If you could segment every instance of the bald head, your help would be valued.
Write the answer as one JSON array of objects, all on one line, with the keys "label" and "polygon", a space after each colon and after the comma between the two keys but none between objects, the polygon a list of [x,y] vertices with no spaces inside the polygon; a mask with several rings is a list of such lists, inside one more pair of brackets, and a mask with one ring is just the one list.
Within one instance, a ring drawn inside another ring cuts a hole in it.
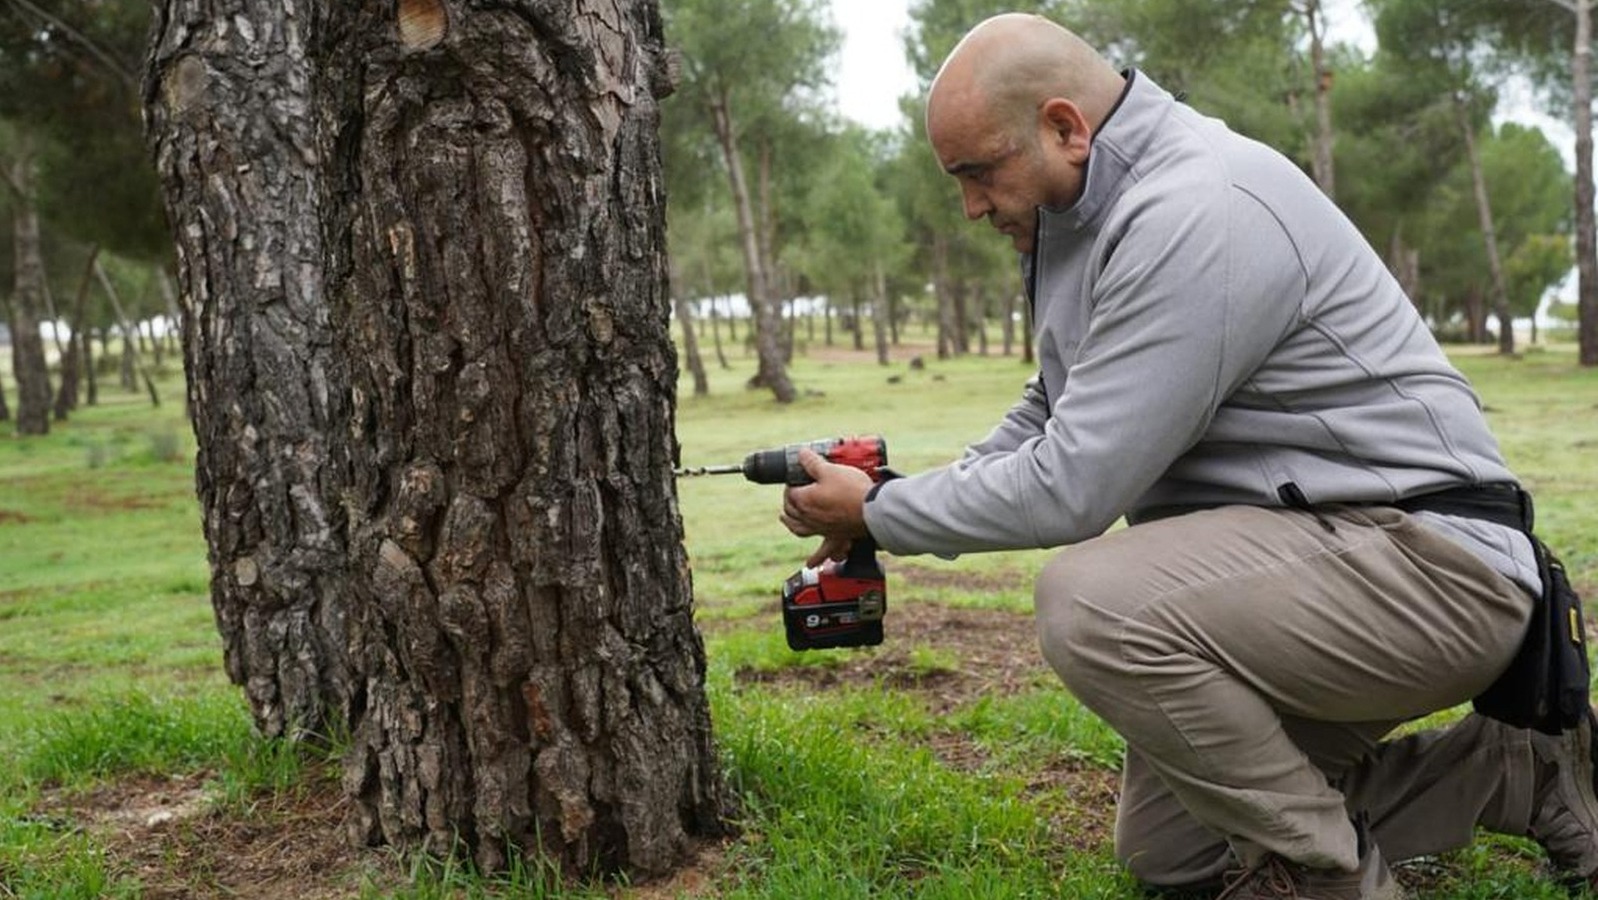
[{"label": "bald head", "polygon": [[954,49],[934,80],[928,99],[926,118],[928,137],[942,167],[959,182],[966,217],[986,220],[1024,254],[1034,249],[1038,208],[1061,208],[1075,202],[1082,190],[1094,132],[1104,123],[1124,89],[1126,80],[1081,38],[1042,17],[1010,13],[992,18],[975,27]]},{"label": "bald head", "polygon": [[951,112],[968,113],[979,108],[992,125],[1018,132],[1029,130],[1041,105],[1051,98],[1063,98],[1079,106],[1087,122],[1096,129],[1108,115],[1124,88],[1124,78],[1097,51],[1072,32],[1038,15],[1014,13],[995,16],[977,25],[955,47],[934,79],[928,99],[927,114],[929,132],[940,117]]}]

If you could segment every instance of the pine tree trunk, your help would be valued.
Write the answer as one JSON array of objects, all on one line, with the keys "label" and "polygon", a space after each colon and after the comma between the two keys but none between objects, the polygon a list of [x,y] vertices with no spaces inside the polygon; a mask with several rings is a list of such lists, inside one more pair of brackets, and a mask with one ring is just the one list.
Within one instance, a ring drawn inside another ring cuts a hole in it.
[{"label": "pine tree trunk", "polygon": [[26,151],[14,160],[7,175],[15,189],[12,206],[14,286],[10,306],[10,328],[12,344],[13,375],[18,387],[16,430],[20,435],[43,435],[49,433],[52,395],[39,318],[44,304],[45,278],[38,215],[33,196],[33,163]]},{"label": "pine tree trunk", "polygon": [[1023,334],[1022,339],[1022,364],[1031,368],[1035,361],[1033,310],[1030,300],[1023,304],[1022,315]]},{"label": "pine tree trunk", "polygon": [[84,402],[86,406],[92,407],[98,405],[98,374],[96,370],[97,363],[94,353],[94,329],[85,324],[82,346],[82,367],[85,383],[85,397]]},{"label": "pine tree trunk", "polygon": [[850,312],[853,349],[860,352],[864,349],[863,334],[862,304],[858,285],[852,285],[850,289]]},{"label": "pine tree trunk", "polygon": [[1584,366],[1598,366],[1598,220],[1594,207],[1594,185],[1592,101],[1591,74],[1592,0],[1574,0],[1576,19],[1576,36],[1572,61],[1573,105],[1573,126],[1575,134],[1575,197],[1576,249],[1578,273],[1578,334],[1580,363]]},{"label": "pine tree trunk", "polygon": [[1501,354],[1512,355],[1515,349],[1512,316],[1510,312],[1498,240],[1484,173],[1467,107],[1462,97],[1455,93],[1454,104],[1471,173],[1476,208],[1489,270],[1489,285],[1492,309],[1499,322],[1498,347]]},{"label": "pine tree trunk", "polygon": [[879,365],[885,366],[889,364],[888,338],[887,334],[889,314],[887,298],[887,282],[885,268],[881,260],[877,260],[874,266],[874,275],[872,285],[872,311],[876,357]]},{"label": "pine tree trunk", "polygon": [[1320,0],[1307,0],[1302,9],[1310,39],[1311,74],[1315,81],[1314,100],[1316,126],[1313,136],[1312,170],[1314,179],[1325,195],[1335,200],[1336,193],[1334,153],[1334,135],[1331,112],[1331,92],[1335,76],[1326,61],[1325,42],[1327,27],[1324,8]]},{"label": "pine tree trunk", "polygon": [[699,348],[698,340],[694,327],[694,320],[691,303],[683,297],[679,297],[674,300],[674,310],[683,334],[684,353],[686,357],[689,369],[694,381],[694,396],[707,396],[709,392],[708,380]]},{"label": "pine tree trunk", "polygon": [[712,105],[712,115],[717,139],[726,165],[734,203],[747,281],[747,299],[752,311],[753,340],[759,368],[750,385],[770,389],[778,403],[791,403],[798,395],[786,371],[781,336],[782,315],[765,258],[761,250],[760,228],[757,222],[727,95],[724,89]]},{"label": "pine tree trunk", "polygon": [[978,354],[985,357],[989,354],[988,338],[986,325],[988,316],[987,305],[988,305],[986,285],[981,281],[974,283],[974,306],[976,314],[973,324],[977,339]]},{"label": "pine tree trunk", "polygon": [[1013,290],[1006,290],[1003,304],[1002,339],[1003,355],[1009,358],[1013,353],[1015,338],[1015,317],[1017,305],[1017,293]]},{"label": "pine tree trunk", "polygon": [[[673,475],[676,359],[670,340],[656,97],[667,90],[656,4],[571,0],[558,13],[539,3],[400,0],[397,5],[329,4],[296,21],[271,3],[252,7],[253,23],[213,20],[201,0],[167,0],[152,66],[151,122],[191,310],[186,337],[220,620],[235,676],[271,697],[288,675],[277,652],[298,637],[308,693],[347,716],[354,736],[345,771],[353,838],[445,852],[464,848],[487,870],[504,868],[507,848],[538,848],[573,871],[665,872],[680,861],[692,836],[719,834],[724,792],[714,751]],[[269,627],[264,654],[240,638],[250,622]],[[299,516],[269,519],[280,500],[297,504]]]},{"label": "pine tree trunk", "polygon": [[75,330],[70,336],[60,356],[60,380],[56,392],[53,407],[53,419],[58,422],[66,421],[71,411],[75,406],[78,387],[78,363],[81,355],[78,350],[79,336]]},{"label": "pine tree trunk", "polygon": [[969,326],[969,282],[963,278],[952,280],[951,289],[951,318],[953,330],[952,344],[955,355],[962,356],[967,355],[970,351]]},{"label": "pine tree trunk", "polygon": [[955,321],[949,271],[949,251],[947,238],[940,234],[933,238],[933,286],[937,307],[937,327],[936,332],[937,358],[944,361],[955,354]]},{"label": "pine tree trunk", "polygon": [[347,664],[346,603],[362,579],[350,569],[344,498],[351,476],[342,444],[351,414],[349,384],[330,320],[335,305],[326,270],[348,252],[324,246],[323,196],[341,188],[337,169],[322,170],[320,160],[339,160],[350,151],[318,133],[317,118],[337,111],[311,86],[325,84],[318,59],[329,23],[319,15],[293,24],[280,6],[260,5],[217,20],[201,0],[166,0],[157,6],[147,81],[146,121],[176,243],[190,414],[198,444],[196,484],[209,551],[212,601],[230,679],[244,687],[257,728],[270,737],[314,738],[348,730],[362,685]]},{"label": "pine tree trunk", "polygon": [[80,387],[80,372],[84,358],[83,347],[89,337],[85,332],[87,298],[94,264],[100,252],[99,244],[94,244],[91,248],[74,297],[69,326],[71,336],[61,360],[61,382],[57,391],[54,412],[56,421],[65,421],[70,412],[78,407]]},{"label": "pine tree trunk", "polygon": [[724,349],[720,332],[719,319],[716,300],[713,296],[708,303],[709,317],[714,348],[720,369],[725,370],[730,368]]}]

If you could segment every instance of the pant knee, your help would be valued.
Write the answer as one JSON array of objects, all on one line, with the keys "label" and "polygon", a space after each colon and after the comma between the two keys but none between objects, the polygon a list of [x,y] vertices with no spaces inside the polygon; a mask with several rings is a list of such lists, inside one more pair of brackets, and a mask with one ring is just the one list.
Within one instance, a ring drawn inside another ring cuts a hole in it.
[{"label": "pant knee", "polygon": [[1084,545],[1061,553],[1044,568],[1036,582],[1034,596],[1039,642],[1044,657],[1073,694],[1091,704],[1092,697],[1104,689],[1103,682],[1124,667],[1117,665],[1120,619],[1112,612],[1116,586],[1102,567],[1095,564],[1091,551]]}]

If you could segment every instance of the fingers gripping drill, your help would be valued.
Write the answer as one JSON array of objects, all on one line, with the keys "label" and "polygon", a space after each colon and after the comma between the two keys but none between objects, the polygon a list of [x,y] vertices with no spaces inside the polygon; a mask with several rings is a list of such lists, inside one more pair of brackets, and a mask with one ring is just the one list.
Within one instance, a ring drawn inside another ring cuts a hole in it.
[{"label": "fingers gripping drill", "polygon": [[[883,641],[882,619],[886,608],[885,574],[876,556],[877,545],[870,537],[854,540],[845,561],[828,560],[817,568],[804,567],[785,580],[782,590],[782,609],[788,645],[795,650],[876,645]],[[676,469],[677,476],[741,474],[754,483],[799,486],[813,481],[798,462],[799,451],[807,447],[830,462],[859,469],[878,482],[888,476],[886,443],[880,436],[853,436],[818,440],[752,452],[741,464]]]}]

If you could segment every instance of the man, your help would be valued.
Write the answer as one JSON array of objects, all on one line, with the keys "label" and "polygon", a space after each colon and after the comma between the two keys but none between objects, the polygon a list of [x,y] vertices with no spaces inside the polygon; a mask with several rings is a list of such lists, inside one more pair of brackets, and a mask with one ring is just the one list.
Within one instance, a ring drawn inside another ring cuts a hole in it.
[{"label": "man", "polygon": [[[803,456],[816,484],[786,491],[783,520],[795,534],[824,536],[813,565],[867,533],[894,554],[1066,546],[1035,585],[1042,652],[1072,692],[1127,739],[1115,840],[1118,857],[1146,884],[1225,889],[1225,897],[1383,898],[1400,896],[1384,862],[1465,846],[1475,826],[1537,838],[1562,874],[1586,881],[1598,874],[1598,803],[1593,794],[1589,728],[1550,738],[1471,714],[1449,729],[1380,742],[1397,723],[1469,700],[1488,686],[1516,652],[1540,584],[1528,537],[1510,524],[1427,508],[1438,490],[1497,492],[1515,487],[1469,385],[1445,358],[1390,275],[1353,227],[1289,160],[1180,104],[1141,72],[1119,73],[1074,34],[1036,16],[1004,15],[979,24],[950,54],[929,92],[926,125],[938,162],[959,181],[968,218],[985,218],[1020,251],[1038,324],[1040,372],[995,430],[954,465],[872,487],[858,471]],[[1104,534],[1124,514],[1132,527]]]}]

